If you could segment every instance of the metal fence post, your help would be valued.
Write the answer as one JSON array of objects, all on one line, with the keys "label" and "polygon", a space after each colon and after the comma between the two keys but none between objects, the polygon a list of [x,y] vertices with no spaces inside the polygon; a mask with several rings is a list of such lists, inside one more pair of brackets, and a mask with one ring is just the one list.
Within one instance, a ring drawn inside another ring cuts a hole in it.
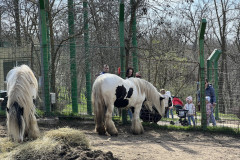
[{"label": "metal fence post", "polygon": [[199,37],[199,47],[200,63],[200,98],[201,114],[201,124],[204,130],[205,129],[207,128],[206,108],[205,101],[205,80],[204,63],[204,36],[206,27],[206,23],[207,23],[206,19],[202,19],[200,28]]},{"label": "metal fence post", "polygon": [[68,24],[69,28],[70,44],[70,61],[71,79],[71,86],[72,104],[72,112],[74,113],[78,113],[78,103],[77,86],[77,80],[76,63],[76,49],[75,45],[74,28],[74,13],[73,0],[68,0]]},{"label": "metal fence post", "polygon": [[45,107],[46,114],[49,115],[51,111],[50,110],[50,99],[49,86],[48,69],[48,52],[47,35],[46,17],[45,5],[44,4],[44,0],[39,0],[39,6],[40,10],[39,14],[40,20],[40,33],[41,51],[41,67],[43,78],[42,76],[43,83],[42,88],[43,86],[42,92],[43,96],[41,97],[44,99],[43,104]]},{"label": "metal fence post", "polygon": [[[119,18],[119,31],[120,47],[120,51],[121,67],[121,76],[124,80],[125,78],[125,52],[124,35],[124,0],[120,0]],[[126,109],[123,109],[122,112],[122,120],[123,124],[126,124],[127,122],[127,114]]]},{"label": "metal fence post", "polygon": [[131,12],[135,11],[133,12],[135,13],[132,13],[134,17],[133,16],[132,31],[132,41],[133,49],[132,53],[133,61],[133,67],[135,72],[138,72],[139,71],[138,64],[137,49],[137,45],[136,30],[136,11],[133,10],[133,7],[136,2],[135,0],[131,0]]},{"label": "metal fence post", "polygon": [[87,111],[88,115],[92,115],[91,97],[91,78],[90,69],[89,52],[89,44],[88,23],[88,4],[87,0],[85,0],[83,1],[84,15],[84,38],[85,54],[85,64],[86,72],[85,70],[86,80],[86,87],[87,103]]}]

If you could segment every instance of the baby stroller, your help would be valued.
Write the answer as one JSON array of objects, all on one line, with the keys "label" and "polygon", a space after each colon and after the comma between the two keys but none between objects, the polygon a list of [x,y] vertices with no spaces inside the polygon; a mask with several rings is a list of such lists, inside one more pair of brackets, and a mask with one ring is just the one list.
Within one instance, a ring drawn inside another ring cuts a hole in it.
[{"label": "baby stroller", "polygon": [[177,97],[173,97],[173,100],[172,101],[173,105],[176,109],[176,114],[178,115],[179,119],[179,123],[184,126],[188,126],[188,122],[186,118],[188,110],[183,109],[183,105],[184,106],[182,101]]},{"label": "baby stroller", "polygon": [[152,122],[156,123],[160,120],[161,120],[162,117],[158,112],[157,110],[153,105],[152,110],[151,112],[148,107],[143,103],[142,108],[140,112],[140,117],[143,121],[144,122]]},{"label": "baby stroller", "polygon": [[8,97],[7,96],[7,91],[3,90],[0,90],[0,102],[1,110],[5,110],[6,109]]}]

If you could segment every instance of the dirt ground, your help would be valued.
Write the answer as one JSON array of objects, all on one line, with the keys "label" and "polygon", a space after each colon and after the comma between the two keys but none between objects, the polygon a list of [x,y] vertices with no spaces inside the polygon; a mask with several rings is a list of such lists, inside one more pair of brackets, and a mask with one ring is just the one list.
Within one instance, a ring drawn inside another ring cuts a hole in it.
[{"label": "dirt ground", "polygon": [[[114,159],[113,156],[118,159],[129,160],[155,160],[166,159],[175,160],[183,159],[188,160],[192,159],[197,160],[197,159],[206,160],[212,159],[216,160],[218,159],[225,160],[240,159],[240,138],[236,137],[219,134],[215,134],[196,132],[172,131],[164,131],[147,127],[144,127],[145,131],[143,135],[134,135],[130,133],[130,126],[116,125],[119,132],[119,134],[117,137],[105,136],[99,136],[94,130],[94,121],[66,120],[62,120],[56,125],[39,125],[41,132],[47,131],[48,130],[67,126],[76,129],[83,131],[90,140],[91,148],[92,151],[99,150],[103,151],[103,153],[113,154],[112,158],[107,158],[108,159]],[[5,122],[0,118],[0,137],[6,137],[6,129]],[[82,157],[76,156],[76,158],[72,157],[68,159],[88,159]],[[103,159],[107,159],[106,158],[102,157]]]}]

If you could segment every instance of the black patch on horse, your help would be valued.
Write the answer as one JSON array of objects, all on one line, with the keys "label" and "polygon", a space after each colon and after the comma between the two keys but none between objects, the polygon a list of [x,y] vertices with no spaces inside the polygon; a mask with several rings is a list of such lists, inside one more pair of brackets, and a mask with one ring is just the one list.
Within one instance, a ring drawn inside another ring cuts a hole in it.
[{"label": "black patch on horse", "polygon": [[36,107],[36,99],[33,99],[33,103]]},{"label": "black patch on horse", "polygon": [[19,132],[21,130],[22,126],[22,121],[21,116],[23,116],[23,113],[24,111],[23,107],[22,107],[16,102],[15,101],[13,105],[16,111],[18,124],[19,128]]},{"label": "black patch on horse", "polygon": [[133,92],[133,88],[130,88],[127,95],[127,98],[130,98],[132,96]]},{"label": "black patch on horse", "polygon": [[116,94],[115,94],[117,99],[124,99],[124,96],[125,98],[127,91],[126,93],[126,88],[122,85],[123,86],[118,86],[116,89]]},{"label": "black patch on horse", "polygon": [[115,92],[116,98],[116,99],[114,103],[114,106],[119,108],[124,107],[126,107],[129,103],[128,99],[124,99],[125,95],[126,97],[127,91],[126,93],[126,88],[122,85],[123,86],[118,86],[116,89],[116,94]]}]

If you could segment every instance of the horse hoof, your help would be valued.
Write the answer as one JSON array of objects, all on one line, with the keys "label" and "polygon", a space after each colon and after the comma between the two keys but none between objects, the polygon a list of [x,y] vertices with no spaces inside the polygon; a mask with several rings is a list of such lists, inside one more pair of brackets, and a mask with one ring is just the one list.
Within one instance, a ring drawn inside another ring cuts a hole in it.
[{"label": "horse hoof", "polygon": [[98,134],[101,135],[106,135],[106,132],[104,131],[100,132],[99,130]]},{"label": "horse hoof", "polygon": [[106,135],[106,132],[105,127],[96,127],[96,132],[100,135]]},{"label": "horse hoof", "polygon": [[135,130],[131,130],[132,134],[137,135],[143,134],[144,132],[144,130],[142,129],[137,131]]},{"label": "horse hoof", "polygon": [[102,136],[106,136],[106,133],[102,134],[104,133],[98,133],[98,135]]}]

